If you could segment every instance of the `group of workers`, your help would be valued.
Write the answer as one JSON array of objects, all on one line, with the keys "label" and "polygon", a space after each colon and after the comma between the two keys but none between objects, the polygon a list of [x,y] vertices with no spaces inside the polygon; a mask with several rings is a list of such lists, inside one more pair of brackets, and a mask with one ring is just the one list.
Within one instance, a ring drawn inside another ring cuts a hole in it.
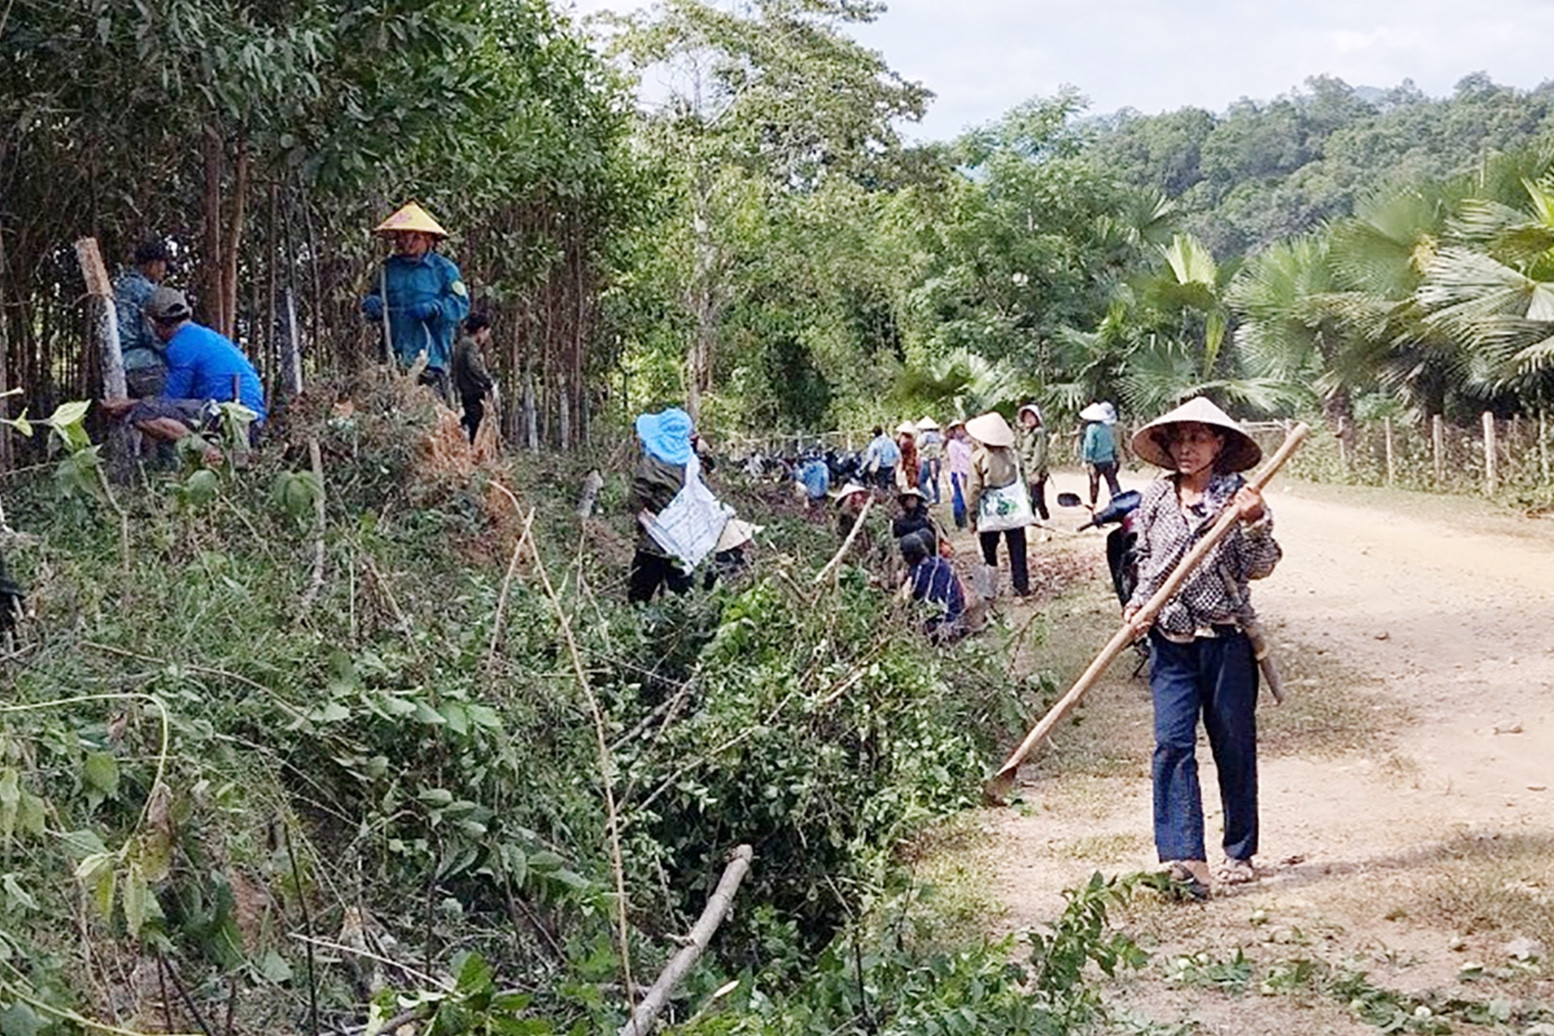
[{"label": "group of workers", "polygon": [[[1156,744],[1153,761],[1155,841],[1160,858],[1195,896],[1208,894],[1210,884],[1254,881],[1258,831],[1255,709],[1259,666],[1245,631],[1253,618],[1246,583],[1269,574],[1281,556],[1265,501],[1240,475],[1260,461],[1260,449],[1235,421],[1208,400],[1196,399],[1141,427],[1131,439],[1132,454],[1169,472],[1145,489],[1136,519],[1139,580],[1123,616],[1150,644]],[[831,467],[816,454],[793,473],[811,502],[836,501],[839,534],[867,562],[887,553],[863,521],[870,499],[895,494],[890,540],[905,566],[901,593],[930,607],[923,626],[937,640],[953,639],[965,631],[969,603],[930,507],[939,504],[946,467],[954,524],[977,535],[983,563],[996,570],[999,541],[1006,545],[1014,594],[1030,594],[1024,529],[1038,519],[1048,521],[1049,435],[1037,404],[1020,406],[1014,428],[995,411],[941,427],[930,418],[901,424],[892,436],[876,427],[853,480],[830,493]],[[196,321],[184,294],[164,284],[176,257],[165,240],[145,242],[113,287],[128,398],[105,401],[105,409],[157,440],[173,441],[213,428],[222,403],[239,402],[251,414],[250,435],[258,435],[269,415],[262,380],[237,343]],[[473,440],[493,383],[480,354],[490,335],[490,316],[472,310],[459,267],[436,250],[448,233],[419,206],[411,202],[375,228],[394,246],[360,308],[364,316],[382,327],[385,353],[413,371],[449,406],[457,395]],[[684,593],[705,561],[707,584],[744,568],[744,550],[759,528],[740,520],[705,487],[694,424],[685,412],[674,407],[636,419],[641,449],[628,500],[640,527],[627,590],[631,602],[648,602],[664,588]],[[1112,495],[1119,493],[1115,407],[1099,400],[1081,410],[1081,448],[1093,508],[1103,479]],[[1200,715],[1216,762],[1224,815],[1224,861],[1216,874],[1208,869],[1195,748]],[[1187,551],[1228,509],[1239,521],[1161,610],[1145,623],[1138,616]]]},{"label": "group of workers", "polygon": [[[239,345],[214,329],[195,322],[193,310],[185,294],[164,284],[176,260],[168,241],[156,237],[137,247],[132,264],[113,282],[115,317],[125,376],[126,397],[105,399],[103,409],[154,440],[172,442],[194,435],[219,432],[223,403],[241,402],[250,438],[258,438],[270,414],[262,379]],[[363,316],[382,328],[385,356],[412,370],[420,364],[420,380],[450,407],[456,398],[462,406],[462,422],[473,442],[495,385],[481,354],[491,335],[491,318],[486,312],[471,312],[469,293],[457,265],[436,250],[449,233],[419,205],[411,201],[378,225],[373,232],[391,241],[392,254],[386,258],[360,308]]]}]

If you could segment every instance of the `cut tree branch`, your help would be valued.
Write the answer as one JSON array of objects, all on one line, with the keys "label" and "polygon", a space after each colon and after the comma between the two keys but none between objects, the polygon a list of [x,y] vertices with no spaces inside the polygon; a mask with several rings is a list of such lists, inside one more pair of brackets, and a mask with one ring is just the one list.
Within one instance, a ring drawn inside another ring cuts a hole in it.
[{"label": "cut tree branch", "polygon": [[618,1036],[644,1036],[651,1031],[657,1017],[678,985],[707,949],[712,937],[731,910],[733,898],[750,867],[753,854],[752,846],[745,844],[736,848],[705,908],[690,933],[688,943],[673,957],[639,1004],[627,1023],[619,1030]]}]

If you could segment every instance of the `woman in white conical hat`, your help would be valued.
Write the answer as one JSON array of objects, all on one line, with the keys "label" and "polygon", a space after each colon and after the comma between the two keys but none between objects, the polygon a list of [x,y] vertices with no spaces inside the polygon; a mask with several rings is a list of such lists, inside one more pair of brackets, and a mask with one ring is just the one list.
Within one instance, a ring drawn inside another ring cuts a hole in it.
[{"label": "woman in white conical hat", "polygon": [[[1258,464],[1261,450],[1234,420],[1207,399],[1196,398],[1140,428],[1131,441],[1136,455],[1171,472],[1148,487],[1135,514],[1139,580],[1123,615],[1129,621],[1164,583],[1180,559],[1227,508],[1241,520],[1163,608],[1146,631],[1150,639],[1155,738],[1153,764],[1155,840],[1159,857],[1196,897],[1207,896],[1211,880],[1233,884],[1256,880],[1252,859],[1258,849],[1258,827],[1255,711],[1259,669],[1244,627],[1253,620],[1247,583],[1269,575],[1281,556],[1265,501],[1238,473]],[[1198,716],[1202,715],[1215,761],[1222,801],[1224,863],[1212,880],[1208,866],[1195,750]]]},{"label": "woman in white conical hat", "polygon": [[925,501],[937,506],[940,502],[941,472],[945,441],[938,424],[932,418],[925,416],[917,422],[918,435],[919,469],[918,487],[924,495]]},{"label": "woman in white conical hat", "polygon": [[1078,416],[1083,423],[1082,458],[1089,477],[1089,502],[1093,510],[1097,502],[1100,481],[1103,477],[1108,484],[1109,499],[1121,491],[1117,476],[1118,460],[1115,439],[1110,426],[1116,422],[1116,410],[1105,403],[1093,402],[1080,411]]},{"label": "woman in white conical hat", "polygon": [[1031,515],[1027,491],[1022,480],[1013,431],[1001,414],[988,412],[966,422],[966,432],[974,443],[967,492],[967,507],[973,530],[977,535],[985,564],[996,569],[998,544],[1001,532],[1009,554],[1011,579],[1015,595],[1022,597],[1029,596],[1029,584],[1025,529]]}]

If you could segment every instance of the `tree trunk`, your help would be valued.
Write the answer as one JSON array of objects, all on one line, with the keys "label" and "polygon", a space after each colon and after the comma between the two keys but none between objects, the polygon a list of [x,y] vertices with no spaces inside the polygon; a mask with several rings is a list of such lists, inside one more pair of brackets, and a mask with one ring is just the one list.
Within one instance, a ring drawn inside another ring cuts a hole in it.
[{"label": "tree trunk", "polygon": [[233,184],[230,196],[231,207],[222,257],[223,323],[220,329],[223,334],[236,341],[239,254],[244,226],[251,158],[247,143],[241,140],[237,147]]},{"label": "tree trunk", "polygon": [[221,133],[212,122],[203,127],[202,150],[204,162],[204,177],[202,199],[202,260],[199,280],[200,308],[208,325],[220,329],[225,327],[226,318],[222,252],[221,189],[223,149]]}]

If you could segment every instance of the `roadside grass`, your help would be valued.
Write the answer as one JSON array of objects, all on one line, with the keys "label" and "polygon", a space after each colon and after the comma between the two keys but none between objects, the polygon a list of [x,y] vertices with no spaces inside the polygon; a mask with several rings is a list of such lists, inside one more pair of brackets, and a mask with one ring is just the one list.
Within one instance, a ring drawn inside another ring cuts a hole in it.
[{"label": "roadside grass", "polygon": [[1440,847],[1425,866],[1425,873],[1407,904],[1412,916],[1429,919],[1431,928],[1448,927],[1464,935],[1493,934],[1507,938],[1524,937],[1541,942],[1545,968],[1554,949],[1554,835],[1489,832],[1460,834]]},{"label": "roadside grass", "polygon": [[1000,921],[1008,911],[994,892],[991,836],[982,813],[969,810],[947,818],[920,831],[899,849],[900,864],[910,872],[910,885],[915,891],[909,917],[925,926],[934,941],[948,945],[968,943],[1000,934]]},{"label": "roadside grass", "polygon": [[[1407,711],[1378,695],[1375,679],[1329,650],[1274,631],[1275,654],[1287,691],[1287,702],[1276,707],[1266,692],[1259,712],[1260,750],[1268,758],[1298,754],[1331,757],[1359,751],[1375,754],[1390,747],[1386,731],[1408,723]],[[1146,777],[1154,739],[1146,667],[1139,669],[1139,657],[1130,651],[1118,657],[1091,689],[1072,720],[1058,730],[1049,744],[1038,749],[1028,766],[1042,776]],[[1048,674],[1061,694],[1086,667],[1118,627],[1118,607],[1103,572],[1072,584],[1045,608],[1046,634],[1037,647],[1022,652],[1016,671],[1034,669]],[[1099,549],[1099,540],[1083,537],[1055,539],[1047,548],[1055,552],[1081,553]],[[1384,726],[1375,720],[1384,708],[1388,721]]]}]

